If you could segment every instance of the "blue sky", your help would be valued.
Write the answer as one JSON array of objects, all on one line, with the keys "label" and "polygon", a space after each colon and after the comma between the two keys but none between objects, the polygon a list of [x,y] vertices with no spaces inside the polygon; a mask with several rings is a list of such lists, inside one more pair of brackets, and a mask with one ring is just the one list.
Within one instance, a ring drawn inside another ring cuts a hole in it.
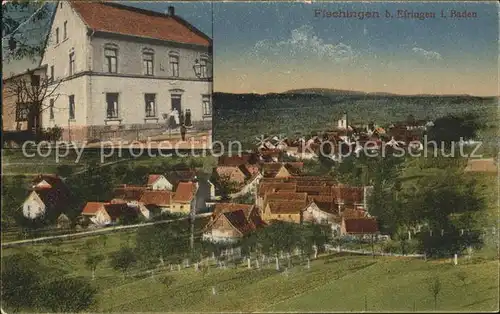
[{"label": "blue sky", "polygon": [[[498,8],[496,3],[340,3],[218,3],[214,5],[214,51],[215,90],[231,92],[277,92],[297,88],[317,87],[403,93],[460,94],[464,93],[483,95],[498,94]],[[331,11],[346,10],[359,12],[378,11],[382,16],[377,19],[333,18],[314,18],[316,8]],[[437,18],[424,20],[412,19],[388,19],[384,17],[386,9],[394,14],[398,9],[418,12],[434,12]],[[451,10],[476,12],[478,17],[474,19],[461,19],[441,18],[441,9],[447,16]]]}]

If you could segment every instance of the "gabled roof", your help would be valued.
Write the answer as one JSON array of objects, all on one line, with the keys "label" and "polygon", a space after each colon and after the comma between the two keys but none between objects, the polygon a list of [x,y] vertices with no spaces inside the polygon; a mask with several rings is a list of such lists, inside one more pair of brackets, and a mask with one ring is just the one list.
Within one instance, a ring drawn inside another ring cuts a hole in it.
[{"label": "gabled roof", "polygon": [[133,200],[138,201],[142,195],[147,189],[147,187],[141,186],[122,185],[114,189],[113,194],[113,198],[117,199],[128,200]]},{"label": "gabled roof", "polygon": [[354,219],[346,219],[344,220],[345,224],[345,229],[347,233],[352,234],[366,234],[377,233],[378,231],[378,227],[377,220],[374,218],[356,218]]},{"label": "gabled roof", "polygon": [[100,209],[104,207],[104,205],[109,204],[106,202],[87,202],[82,212],[83,215],[95,215]]},{"label": "gabled roof", "polygon": [[336,198],[337,200],[347,204],[361,203],[364,202],[364,188],[362,187],[335,186],[333,187],[332,188],[332,193]]},{"label": "gabled roof", "polygon": [[170,205],[172,197],[173,197],[173,192],[164,190],[147,190],[142,194],[139,200],[139,202],[140,202],[146,205],[154,205],[161,206]]},{"label": "gabled roof", "polygon": [[148,185],[153,185],[156,181],[162,177],[162,175],[160,174],[152,174],[148,176],[147,186]]},{"label": "gabled roof", "polygon": [[319,186],[313,185],[315,186],[305,185],[298,185],[297,188],[297,192],[304,192],[308,194],[309,195],[331,195],[332,191],[331,187],[329,186]]},{"label": "gabled roof", "polygon": [[266,204],[269,206],[270,210],[273,215],[280,214],[298,214],[305,209],[307,205],[306,201],[300,201],[296,200],[298,201],[270,201]]},{"label": "gabled roof", "polygon": [[229,203],[216,203],[213,212],[212,217],[216,218],[218,216],[223,213],[234,211],[241,210],[248,216],[254,207],[254,205],[245,204]]},{"label": "gabled roof", "polygon": [[179,182],[179,183],[172,199],[173,202],[189,202],[193,199],[195,192],[196,189],[196,185],[192,182]]},{"label": "gabled roof", "polygon": [[166,174],[166,177],[169,182],[174,185],[174,189],[181,182],[189,182],[194,181],[196,177],[197,179],[197,174],[195,170],[187,169],[183,170],[173,170]]},{"label": "gabled roof", "polygon": [[222,215],[229,221],[231,225],[237,229],[242,235],[244,235],[256,229],[252,222],[248,220],[246,215],[244,211],[242,210],[235,210],[237,211],[232,211],[223,213]]},{"label": "gabled roof", "polygon": [[274,192],[285,192],[283,191],[291,192],[295,192],[297,187],[296,183],[292,182],[291,183],[277,182],[266,182],[259,185],[258,194],[260,197],[264,197],[267,193]]},{"label": "gabled roof", "polygon": [[112,220],[117,220],[115,219],[121,218],[125,216],[132,217],[138,216],[139,215],[139,211],[138,207],[133,206],[129,206],[125,203],[108,203],[110,204],[105,204],[104,207],[106,211]]},{"label": "gabled roof", "polygon": [[327,195],[312,195],[308,196],[308,202],[313,202],[323,211],[330,213],[338,213],[338,209],[336,204],[335,203],[335,199],[333,196]]},{"label": "gabled roof", "polygon": [[307,199],[307,193],[287,192],[272,192],[270,193],[266,193],[265,197],[265,201],[301,201],[305,202]]},{"label": "gabled roof", "polygon": [[172,16],[161,13],[108,2],[100,2],[70,1],[72,6],[82,19],[85,24],[92,30],[120,34],[131,35],[179,43],[198,45],[207,47],[211,46],[211,41],[209,37],[181,18],[177,16]]}]

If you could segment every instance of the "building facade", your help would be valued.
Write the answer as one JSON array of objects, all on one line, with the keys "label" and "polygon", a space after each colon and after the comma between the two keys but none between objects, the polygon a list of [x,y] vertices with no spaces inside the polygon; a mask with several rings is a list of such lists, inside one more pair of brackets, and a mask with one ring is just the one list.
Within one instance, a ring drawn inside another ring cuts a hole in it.
[{"label": "building facade", "polygon": [[134,136],[140,131],[143,137],[161,134],[166,130],[166,116],[176,109],[176,116],[183,116],[186,126],[204,130],[211,129],[212,113],[211,95],[212,85],[211,52],[212,42],[210,38],[176,15],[173,6],[164,14],[112,3],[88,2],[70,2],[60,1],[56,8],[41,64],[47,66],[47,76],[53,80],[53,87],[57,89],[53,97],[47,100],[50,109],[43,113],[42,119],[44,127],[61,126],[64,130],[63,139],[77,141],[112,138],[117,136],[127,138],[127,131]]}]

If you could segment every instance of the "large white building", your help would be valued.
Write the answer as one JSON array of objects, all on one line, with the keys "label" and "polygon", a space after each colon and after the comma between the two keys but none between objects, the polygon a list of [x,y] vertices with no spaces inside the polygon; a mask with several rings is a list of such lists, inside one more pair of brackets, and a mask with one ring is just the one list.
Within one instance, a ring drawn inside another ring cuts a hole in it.
[{"label": "large white building", "polygon": [[57,89],[53,96],[46,100],[48,109],[42,112],[42,127],[52,127],[56,125],[63,128],[63,139],[77,141],[98,139],[103,140],[113,137],[134,138],[140,134],[142,138],[162,133],[166,127],[164,116],[174,109],[186,115],[190,115],[193,128],[205,130],[211,129],[212,115],[211,93],[212,89],[212,39],[175,14],[174,7],[169,7],[167,12],[159,13],[113,3],[69,1],[59,1],[53,17],[50,31],[41,63],[47,66],[47,76],[53,80],[53,87]]}]

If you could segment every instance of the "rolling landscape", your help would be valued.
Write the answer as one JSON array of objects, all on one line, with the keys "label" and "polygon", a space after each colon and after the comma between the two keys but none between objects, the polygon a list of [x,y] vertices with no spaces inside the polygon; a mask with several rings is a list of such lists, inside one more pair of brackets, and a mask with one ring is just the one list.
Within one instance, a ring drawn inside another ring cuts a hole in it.
[{"label": "rolling landscape", "polygon": [[348,112],[350,124],[367,124],[371,121],[378,125],[383,126],[399,121],[404,121],[409,115],[413,115],[416,119],[434,119],[451,114],[473,113],[478,115],[483,126],[480,136],[485,141],[493,144],[497,135],[498,115],[498,101],[496,97],[479,97],[467,95],[401,95],[382,93],[367,93],[356,91],[314,88],[291,90],[282,93],[260,94],[248,94],[214,93],[213,97],[214,107],[214,140],[225,142],[238,140],[248,147],[255,143],[255,138],[261,135],[272,135],[283,134],[287,136],[306,135],[333,127],[343,112]]}]

